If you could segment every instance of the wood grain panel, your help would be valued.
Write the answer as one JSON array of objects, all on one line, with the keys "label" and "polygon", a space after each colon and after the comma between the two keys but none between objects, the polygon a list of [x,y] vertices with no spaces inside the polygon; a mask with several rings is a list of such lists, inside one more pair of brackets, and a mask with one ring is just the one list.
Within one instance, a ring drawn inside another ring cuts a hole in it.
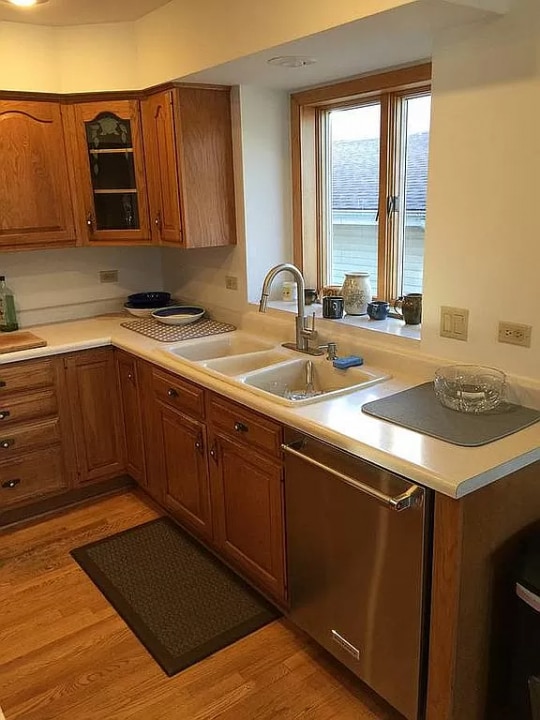
[{"label": "wood grain panel", "polygon": [[34,423],[27,423],[6,428],[0,430],[0,462],[11,458],[20,456],[20,454],[36,448],[43,447],[54,444],[59,444],[61,439],[59,418],[50,418],[52,419]]},{"label": "wood grain panel", "polygon": [[202,537],[208,539],[212,537],[210,502],[210,492],[206,454],[206,425],[158,403],[158,412],[162,439],[163,479],[164,487],[163,496],[165,505],[181,523]]},{"label": "wood grain panel", "polygon": [[[71,146],[76,154],[75,168],[76,176],[76,200],[78,214],[81,219],[79,224],[84,244],[91,245],[150,243],[151,239],[149,223],[148,206],[143,143],[139,104],[139,100],[115,100],[111,101],[80,103],[68,108],[65,114],[71,136]],[[102,113],[111,113],[122,119],[129,121],[131,126],[140,228],[116,230],[97,229],[95,222],[96,215],[86,137],[85,123],[93,120]]]},{"label": "wood grain panel", "polygon": [[14,363],[0,366],[0,398],[13,393],[32,390],[39,388],[53,387],[54,382],[53,362],[49,359]]},{"label": "wood grain panel", "polygon": [[205,413],[204,390],[200,387],[195,385],[172,374],[162,370],[154,369],[153,374],[153,387],[155,398],[168,405],[189,415],[193,415],[203,418]]},{"label": "wood grain panel", "polygon": [[55,390],[45,390],[11,396],[0,399],[0,433],[3,433],[3,428],[27,421],[49,417],[57,415],[58,411],[58,406],[56,394]]},{"label": "wood grain panel", "polygon": [[178,174],[175,123],[173,107],[173,91],[169,91],[150,96],[141,103],[148,188],[152,236],[154,241],[182,245],[183,241],[181,222],[179,178]]},{"label": "wood grain panel", "polygon": [[119,351],[115,351],[120,392],[123,414],[124,426],[126,441],[127,461],[126,468],[129,474],[140,484],[144,487],[146,486],[146,467],[142,420],[142,413],[148,409],[141,406],[139,390],[139,373],[136,359],[126,353]]},{"label": "wood grain panel", "polygon": [[68,173],[63,124],[59,103],[0,100],[0,225],[0,247],[12,250],[29,248],[75,245],[75,231],[69,187],[66,181]]},{"label": "wood grain panel", "polygon": [[61,447],[57,445],[50,448],[27,454],[4,463],[0,463],[0,507],[7,507],[17,503],[32,500],[48,494],[61,491],[67,488],[68,484],[64,473]]},{"label": "wood grain panel", "polygon": [[230,94],[229,87],[220,91],[198,88],[182,87],[174,90],[176,127],[184,230],[185,234],[184,243],[186,247],[210,247],[236,244],[236,232]]},{"label": "wood grain panel", "polygon": [[277,457],[281,457],[282,429],[281,425],[264,416],[258,414],[216,395],[211,395],[208,405],[208,418],[214,428],[225,433],[238,442],[247,443],[252,449],[258,449]]},{"label": "wood grain panel", "polygon": [[215,542],[220,551],[244,573],[273,596],[283,602],[286,598],[285,585],[284,534],[282,484],[282,469],[280,465],[218,434],[214,434],[212,442],[213,447],[212,458],[210,462],[215,524]]},{"label": "wood grain panel", "polygon": [[125,469],[124,437],[118,384],[112,347],[98,350],[84,351],[67,356],[66,363],[71,402],[74,436],[78,470],[80,483],[106,479],[123,473]]}]

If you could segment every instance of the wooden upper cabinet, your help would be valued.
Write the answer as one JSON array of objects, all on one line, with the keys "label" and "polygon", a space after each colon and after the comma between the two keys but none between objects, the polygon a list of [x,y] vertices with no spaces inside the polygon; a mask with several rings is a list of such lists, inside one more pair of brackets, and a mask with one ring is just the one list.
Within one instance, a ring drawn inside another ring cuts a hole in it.
[{"label": "wooden upper cabinet", "polygon": [[59,103],[10,100],[0,100],[0,248],[14,250],[18,249],[75,245],[76,237],[71,201],[62,114]]},{"label": "wooden upper cabinet", "polygon": [[230,88],[204,88],[183,86],[149,96],[143,100],[143,123],[153,238],[155,242],[189,248],[215,247],[236,244],[236,232]]},{"label": "wooden upper cabinet", "polygon": [[66,115],[69,119],[71,150],[73,155],[76,177],[76,197],[79,221],[79,230],[83,243],[88,245],[149,243],[151,239],[149,225],[144,157],[140,118],[139,100],[117,100],[79,103],[66,108]]},{"label": "wooden upper cabinet", "polygon": [[142,102],[142,110],[148,190],[152,236],[156,243],[164,243],[183,244],[182,226],[180,206],[180,191],[177,158],[174,111],[174,95],[173,90],[153,95]]}]

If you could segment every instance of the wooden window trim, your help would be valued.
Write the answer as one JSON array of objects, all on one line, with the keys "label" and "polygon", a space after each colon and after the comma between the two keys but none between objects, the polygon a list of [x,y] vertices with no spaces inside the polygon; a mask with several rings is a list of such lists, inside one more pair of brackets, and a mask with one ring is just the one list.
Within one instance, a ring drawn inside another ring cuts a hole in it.
[{"label": "wooden window trim", "polygon": [[394,177],[394,165],[390,158],[401,141],[397,128],[397,105],[393,106],[389,94],[394,94],[397,99],[411,96],[411,91],[420,93],[431,90],[431,62],[360,77],[325,86],[308,89],[291,95],[291,143],[293,214],[293,262],[303,271],[308,287],[319,287],[322,274],[322,239],[320,215],[322,204],[319,177],[320,160],[325,152],[318,129],[322,112],[337,107],[353,107],[371,99],[380,99],[382,112],[388,132],[381,140],[380,188],[385,190],[379,193],[379,227],[378,246],[379,258],[386,257],[390,260],[385,263],[379,263],[378,280],[379,296],[396,298],[398,291],[396,277],[392,269],[398,262],[398,229],[396,221],[386,215],[386,187],[397,187],[399,178]]}]

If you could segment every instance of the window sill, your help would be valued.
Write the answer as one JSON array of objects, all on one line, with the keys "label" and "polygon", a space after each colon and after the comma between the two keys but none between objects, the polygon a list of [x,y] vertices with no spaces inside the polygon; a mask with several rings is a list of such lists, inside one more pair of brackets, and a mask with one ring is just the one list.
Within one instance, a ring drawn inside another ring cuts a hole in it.
[{"label": "window sill", "polygon": [[[387,336],[414,341],[421,341],[421,325],[406,325],[402,320],[390,317],[381,321],[372,320],[366,315],[359,316],[351,315],[346,315],[341,319],[328,319],[322,317],[322,304],[315,303],[311,305],[306,305],[306,317],[315,313],[316,319],[334,326],[339,326],[341,331],[350,328],[355,328],[380,335],[381,340]],[[296,301],[282,301],[274,300],[268,302],[268,307],[275,310],[296,314],[297,308]]]}]

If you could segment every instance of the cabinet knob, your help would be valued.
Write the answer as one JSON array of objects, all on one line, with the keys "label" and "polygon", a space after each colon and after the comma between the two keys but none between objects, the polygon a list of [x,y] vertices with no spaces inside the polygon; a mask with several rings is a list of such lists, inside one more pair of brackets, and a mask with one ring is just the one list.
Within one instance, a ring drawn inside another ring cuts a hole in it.
[{"label": "cabinet knob", "polygon": [[93,216],[91,212],[88,212],[87,215],[86,219],[86,223],[91,233],[94,231],[94,221]]},{"label": "cabinet knob", "polygon": [[161,232],[162,224],[161,213],[158,212],[154,220],[154,223],[157,229]]},{"label": "cabinet knob", "polygon": [[130,373],[128,373],[127,377],[129,380],[133,380],[133,375],[130,371]]},{"label": "cabinet knob", "polygon": [[209,453],[211,457],[217,465],[217,449],[215,443],[210,450],[210,453]]},{"label": "cabinet knob", "polygon": [[199,434],[195,442],[195,446],[196,450],[200,452],[202,455],[203,451],[203,439],[201,434]]},{"label": "cabinet knob", "polygon": [[174,398],[178,397],[178,392],[177,390],[173,388],[169,388],[167,392],[167,395],[172,398]]},{"label": "cabinet knob", "polygon": [[7,384],[6,381],[0,380],[0,388],[6,387]]},{"label": "cabinet knob", "polygon": [[234,425],[234,430],[237,432],[248,432],[249,429],[248,426],[241,422],[237,421]]},{"label": "cabinet knob", "polygon": [[10,411],[6,410],[2,410],[4,411],[0,411],[0,420],[3,420],[9,417],[10,415]]},{"label": "cabinet knob", "polygon": [[20,478],[16,478],[11,480],[3,482],[2,484],[2,488],[7,489],[11,489],[16,487],[21,482]]},{"label": "cabinet knob", "polygon": [[0,448],[4,449],[8,449],[9,448],[15,444],[15,439],[9,438],[11,439],[0,440]]}]

